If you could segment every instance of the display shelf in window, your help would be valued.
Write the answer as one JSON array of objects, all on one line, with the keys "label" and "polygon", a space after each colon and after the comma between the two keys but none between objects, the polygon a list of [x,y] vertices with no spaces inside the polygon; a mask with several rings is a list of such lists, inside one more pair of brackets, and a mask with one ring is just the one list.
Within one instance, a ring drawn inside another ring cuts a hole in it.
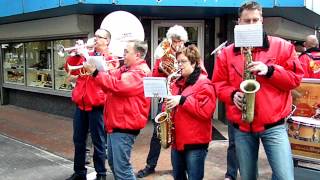
[{"label": "display shelf in window", "polygon": [[25,64],[24,59],[23,43],[10,43],[8,44],[1,44],[1,47],[3,51],[4,55],[3,68],[3,72],[4,82],[7,83],[11,83],[15,84],[24,85],[25,80],[24,73],[25,72],[24,65]]},{"label": "display shelf in window", "polygon": [[44,88],[53,88],[52,74],[51,49],[51,42],[49,41],[41,41],[39,42],[30,42],[25,44],[26,59],[27,73],[27,84],[28,86]]},{"label": "display shelf in window", "polygon": [[[70,78],[65,70],[64,66],[66,62],[66,57],[60,57],[58,54],[57,48],[54,48],[54,52],[53,54],[54,60],[54,64],[55,82],[55,88],[56,90],[71,91],[73,88],[73,86],[71,82],[70,83]],[[66,39],[64,40],[58,40],[54,41],[54,47],[61,45],[65,47],[70,47],[74,46],[77,39]]]}]

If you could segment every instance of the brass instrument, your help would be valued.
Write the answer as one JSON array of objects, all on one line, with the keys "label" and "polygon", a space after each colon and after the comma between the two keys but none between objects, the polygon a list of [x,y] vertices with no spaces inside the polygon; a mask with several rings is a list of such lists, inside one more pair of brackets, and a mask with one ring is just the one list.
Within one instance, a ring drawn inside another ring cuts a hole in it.
[{"label": "brass instrument", "polygon": [[[178,69],[178,64],[175,55],[174,51],[172,50],[170,41],[168,39],[164,39],[155,50],[155,59],[159,59],[162,58],[159,66],[168,74],[171,74],[177,71]],[[168,67],[165,67],[161,64],[165,63],[168,64]]]},{"label": "brass instrument", "polygon": [[[172,144],[173,140],[173,134],[174,126],[171,115],[171,109],[166,108],[164,112],[159,113],[155,118],[155,122],[157,123],[157,135],[160,140],[161,146],[166,149],[167,148]],[[175,79],[181,76],[180,72],[182,72],[179,70],[169,75],[167,79],[168,95],[171,95],[170,85],[173,81]]]},{"label": "brass instrument", "polygon": [[260,83],[256,81],[256,78],[254,74],[247,69],[248,65],[253,61],[252,57],[251,48],[241,48],[242,55],[243,53],[244,55],[244,67],[243,80],[240,85],[240,88],[244,94],[242,109],[242,120],[245,122],[250,123],[252,122],[254,118],[255,98],[255,94],[260,88]]},{"label": "brass instrument", "polygon": [[60,44],[56,46],[58,47],[56,48],[58,52],[56,53],[61,57],[65,57],[66,54],[68,54],[72,56],[76,55],[78,53],[74,52],[78,50],[79,49],[83,49],[81,48],[88,49],[89,52],[89,49],[94,47],[95,43],[95,38],[90,38],[86,41],[88,42],[84,44],[82,40],[79,40],[77,41],[75,46],[71,47],[69,47],[67,48]]}]

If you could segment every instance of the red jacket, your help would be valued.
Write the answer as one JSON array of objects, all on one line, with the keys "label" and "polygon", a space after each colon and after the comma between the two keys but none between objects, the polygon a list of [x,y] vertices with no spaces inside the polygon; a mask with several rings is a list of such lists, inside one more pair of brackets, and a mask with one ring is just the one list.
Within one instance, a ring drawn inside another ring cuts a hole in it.
[{"label": "red jacket", "polygon": [[[78,70],[71,72],[72,75],[79,75],[78,77],[76,81],[76,85],[74,89],[72,91],[72,101],[82,110],[87,111],[91,111],[93,106],[94,107],[103,106],[104,104],[105,98],[105,94],[102,90],[96,83],[93,79],[93,77],[88,75],[80,75],[80,71]],[[69,56],[67,59],[67,64],[72,65],[82,65],[82,64],[85,60],[83,57],[79,56]],[[68,71],[68,69],[66,66],[66,70]],[[83,71],[84,72],[83,68],[81,71]]]},{"label": "red jacket", "polygon": [[[86,71],[84,69],[76,70],[69,73],[72,75],[79,75],[76,81],[76,85],[74,89],[72,91],[72,100],[81,110],[90,111],[91,111],[93,106],[94,107],[103,106],[105,102],[106,98],[107,95],[102,91],[101,87],[99,87],[93,79],[93,77],[89,75],[80,75],[80,70],[83,74],[85,72]],[[86,61],[84,57],[80,56],[69,56],[67,59],[65,66],[66,71],[68,71],[68,67],[67,64],[74,66],[79,65],[81,65]],[[109,57],[107,52],[105,52],[100,55],[104,56],[107,61],[112,59],[111,55]],[[117,67],[119,62],[118,61],[114,61],[108,66],[114,66],[115,68]],[[95,53],[91,53],[90,55],[95,55]]]},{"label": "red jacket", "polygon": [[[212,83],[207,77],[207,75],[199,73],[193,81],[193,83],[187,83],[190,85],[185,85],[187,84],[184,79],[181,79],[175,83],[172,89],[172,94],[174,95],[181,94],[182,98],[184,99],[182,104],[177,106],[172,112],[172,116],[174,123],[175,128],[174,131],[174,139],[173,148],[179,150],[183,150],[189,147],[200,145],[208,145],[212,138],[212,117],[215,110],[216,102],[216,98],[214,88]],[[190,82],[190,78],[188,81]]]},{"label": "red jacket", "polygon": [[103,72],[99,72],[94,81],[102,87],[103,91],[110,94],[107,101],[106,101],[104,113],[104,121],[107,128],[106,132],[111,133],[114,129],[131,130],[139,130],[145,127],[147,122],[150,106],[150,98],[144,97],[143,77],[151,76],[151,72],[145,60],[140,59],[136,64],[131,66],[128,68],[124,66],[108,73]]},{"label": "red jacket", "polygon": [[160,63],[162,61],[161,58],[160,59],[156,59],[156,62],[155,62],[152,74],[153,77],[167,77],[167,75],[159,69]]},{"label": "red jacket", "polygon": [[305,75],[304,73],[304,76],[306,78],[315,78],[320,79],[320,49],[318,48],[311,48],[306,51],[299,56],[299,59],[303,67]]},{"label": "red jacket", "polygon": [[298,87],[303,76],[303,69],[295,53],[294,46],[288,42],[280,38],[268,36],[265,36],[264,41],[264,46],[259,48],[255,48],[253,52],[253,59],[261,61],[269,66],[270,77],[257,75],[256,79],[261,85],[260,90],[256,93],[255,108],[255,116],[253,122],[250,124],[243,122],[241,116],[241,111],[237,108],[233,102],[232,97],[236,91],[240,91],[239,88],[240,84],[243,80],[242,78],[244,66],[244,58],[233,44],[223,49],[221,53],[217,57],[212,81],[214,83],[218,98],[226,104],[227,119],[239,125],[240,130],[248,132],[248,131],[259,132],[266,130],[264,125],[273,124],[288,116],[291,110],[292,100],[290,89],[291,90]]}]

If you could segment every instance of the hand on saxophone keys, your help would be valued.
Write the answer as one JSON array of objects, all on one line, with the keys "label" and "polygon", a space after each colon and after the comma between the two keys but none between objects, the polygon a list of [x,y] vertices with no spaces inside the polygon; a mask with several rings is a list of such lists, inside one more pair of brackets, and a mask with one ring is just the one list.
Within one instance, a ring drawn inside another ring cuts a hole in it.
[{"label": "hand on saxophone keys", "polygon": [[175,107],[179,104],[181,97],[181,95],[177,95],[173,96],[168,96],[166,99],[166,107],[169,109],[171,109]]},{"label": "hand on saxophone keys", "polygon": [[267,74],[268,70],[268,66],[262,62],[260,61],[255,61],[249,64],[248,65],[248,69],[250,72],[257,73],[257,74],[262,76]]},{"label": "hand on saxophone keys", "polygon": [[239,110],[242,110],[243,103],[244,93],[239,91],[238,91],[234,94],[233,99],[233,101],[236,106]]}]

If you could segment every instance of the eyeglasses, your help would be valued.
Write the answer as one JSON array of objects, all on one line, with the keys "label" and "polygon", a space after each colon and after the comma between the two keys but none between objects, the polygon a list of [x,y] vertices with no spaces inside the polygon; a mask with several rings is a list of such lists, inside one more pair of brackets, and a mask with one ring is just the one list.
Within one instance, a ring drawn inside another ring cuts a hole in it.
[{"label": "eyeglasses", "polygon": [[107,38],[97,35],[95,35],[96,38],[104,39],[108,39]]},{"label": "eyeglasses", "polygon": [[190,61],[188,60],[182,60],[178,61],[179,66],[181,64],[182,65],[187,63],[188,62]]}]

